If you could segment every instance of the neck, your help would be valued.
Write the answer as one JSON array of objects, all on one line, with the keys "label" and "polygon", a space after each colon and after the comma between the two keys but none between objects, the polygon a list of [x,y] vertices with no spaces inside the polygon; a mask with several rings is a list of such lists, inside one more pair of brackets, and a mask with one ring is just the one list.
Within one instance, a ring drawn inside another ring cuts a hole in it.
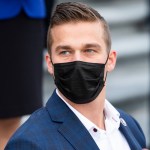
[{"label": "neck", "polygon": [[104,120],[105,120],[104,115],[104,110],[105,96],[105,92],[103,90],[105,89],[103,89],[96,99],[89,103],[83,104],[78,104],[74,103],[71,101],[67,99],[60,93],[61,95],[67,103],[68,103],[79,112],[92,122],[101,129],[105,130],[103,129],[105,129]]}]

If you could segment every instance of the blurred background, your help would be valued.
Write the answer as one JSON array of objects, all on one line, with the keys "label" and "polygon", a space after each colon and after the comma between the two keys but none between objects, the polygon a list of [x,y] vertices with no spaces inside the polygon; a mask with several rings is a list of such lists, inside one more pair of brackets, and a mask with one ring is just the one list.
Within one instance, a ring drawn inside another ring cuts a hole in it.
[{"label": "blurred background", "polygon": [[[95,0],[80,0],[80,2],[84,2],[96,9],[107,21],[110,27],[111,34],[112,38],[112,49],[116,50],[118,54],[117,64],[115,70],[108,74],[107,81],[107,99],[115,106],[120,108],[124,110],[133,116],[140,124],[146,136],[147,146],[150,146],[150,92],[149,81],[150,47],[149,37],[150,21],[150,13],[149,0]],[[45,60],[43,62],[43,99],[44,105],[52,93],[55,86],[52,78],[47,71]],[[67,0],[56,0],[54,6],[59,2],[64,2]],[[46,48],[43,53],[43,58],[46,52]],[[23,118],[25,120],[28,116]],[[74,1],[70,0],[68,1]]]}]

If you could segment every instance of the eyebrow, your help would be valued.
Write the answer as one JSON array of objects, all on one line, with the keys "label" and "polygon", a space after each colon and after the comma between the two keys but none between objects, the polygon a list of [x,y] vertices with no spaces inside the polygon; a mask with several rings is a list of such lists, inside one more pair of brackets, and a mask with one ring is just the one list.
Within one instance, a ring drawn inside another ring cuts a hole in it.
[{"label": "eyebrow", "polygon": [[[89,43],[84,45],[83,45],[82,49],[88,48],[92,48],[90,47],[94,48],[101,49],[101,46],[99,44],[95,43]],[[56,51],[57,53],[60,49],[64,49],[69,50],[74,49],[69,45],[60,45],[56,47]]]},{"label": "eyebrow", "polygon": [[84,48],[88,48],[93,47],[94,48],[101,49],[101,46],[99,44],[93,43],[88,43],[90,44],[86,44],[85,43]]},{"label": "eyebrow", "polygon": [[60,50],[61,49],[67,49],[65,50],[73,49],[68,45],[60,45],[56,47],[56,52]]}]

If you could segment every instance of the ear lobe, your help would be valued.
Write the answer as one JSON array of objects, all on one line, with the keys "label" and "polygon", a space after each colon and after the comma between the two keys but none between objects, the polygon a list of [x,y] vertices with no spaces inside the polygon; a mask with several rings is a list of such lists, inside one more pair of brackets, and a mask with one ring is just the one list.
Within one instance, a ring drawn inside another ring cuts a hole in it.
[{"label": "ear lobe", "polygon": [[107,65],[107,70],[108,72],[112,71],[115,67],[116,63],[117,55],[116,51],[112,50],[113,51],[110,51],[108,60]]},{"label": "ear lobe", "polygon": [[45,57],[48,70],[48,71],[52,76],[54,74],[53,63],[52,65],[51,59],[49,54],[47,53]]}]

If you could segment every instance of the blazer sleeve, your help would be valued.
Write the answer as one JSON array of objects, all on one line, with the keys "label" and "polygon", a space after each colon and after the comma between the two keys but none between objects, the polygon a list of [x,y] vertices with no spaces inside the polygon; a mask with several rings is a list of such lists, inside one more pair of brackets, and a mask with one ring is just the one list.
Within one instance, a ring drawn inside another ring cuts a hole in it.
[{"label": "blazer sleeve", "polygon": [[39,144],[31,141],[29,141],[26,139],[20,138],[18,139],[12,140],[8,143],[10,144],[7,144],[4,150],[44,150],[38,145]]}]

